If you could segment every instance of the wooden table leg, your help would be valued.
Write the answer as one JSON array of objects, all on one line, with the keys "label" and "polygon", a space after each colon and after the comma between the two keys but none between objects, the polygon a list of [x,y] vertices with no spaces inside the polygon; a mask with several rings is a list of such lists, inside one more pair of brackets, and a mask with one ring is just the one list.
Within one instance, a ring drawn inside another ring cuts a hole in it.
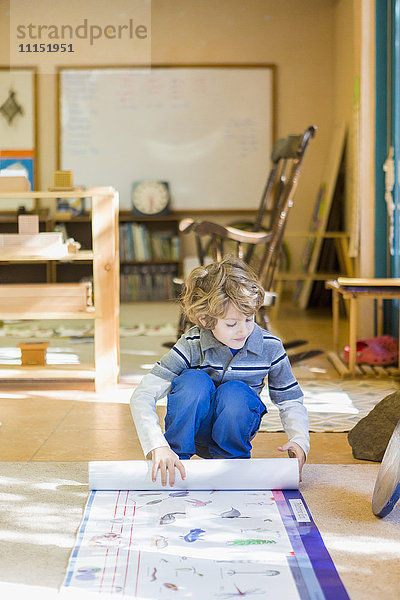
[{"label": "wooden table leg", "polygon": [[339,353],[339,294],[337,290],[333,288],[332,293],[332,310],[333,332],[333,344],[334,352]]},{"label": "wooden table leg", "polygon": [[355,374],[356,355],[357,337],[357,326],[358,314],[357,307],[358,309],[357,301],[357,297],[350,297],[350,312],[349,335],[349,368],[351,375]]}]

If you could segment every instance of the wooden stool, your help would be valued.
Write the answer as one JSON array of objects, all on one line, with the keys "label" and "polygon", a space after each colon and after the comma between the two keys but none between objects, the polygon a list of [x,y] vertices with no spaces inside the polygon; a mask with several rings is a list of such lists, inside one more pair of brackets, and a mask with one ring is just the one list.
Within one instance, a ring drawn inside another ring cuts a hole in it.
[{"label": "wooden stool", "polygon": [[[371,279],[361,278],[338,278],[338,280],[325,282],[325,287],[332,290],[333,345],[335,353],[339,354],[339,297],[342,296],[344,300],[349,300],[349,373],[354,376],[355,372],[356,362],[357,329],[358,319],[358,300],[362,298],[368,298],[376,300],[377,310],[377,335],[383,335],[383,300],[388,299],[400,299],[400,278]],[[400,368],[400,352],[398,367]]]}]

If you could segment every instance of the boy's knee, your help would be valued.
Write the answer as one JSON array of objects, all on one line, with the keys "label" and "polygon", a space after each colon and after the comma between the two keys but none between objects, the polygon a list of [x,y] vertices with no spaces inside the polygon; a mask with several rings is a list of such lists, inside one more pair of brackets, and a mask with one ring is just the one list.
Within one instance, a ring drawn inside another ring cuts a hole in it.
[{"label": "boy's knee", "polygon": [[215,393],[215,386],[212,380],[206,373],[194,369],[192,370],[186,370],[172,381],[171,391],[168,395],[168,410],[194,410],[201,412],[197,414],[207,414],[209,410],[211,402]]},{"label": "boy's knee", "polygon": [[188,369],[184,371],[172,381],[172,392],[176,391],[183,386],[193,392],[197,391],[200,392],[215,390],[215,386],[212,380],[208,374],[200,370],[194,369]]},{"label": "boy's knee", "polygon": [[225,383],[218,387],[217,392],[217,410],[220,411],[224,409],[234,416],[236,415],[241,416],[246,408],[250,410],[258,410],[260,402],[260,400],[255,392],[245,383],[241,381],[231,381]]}]

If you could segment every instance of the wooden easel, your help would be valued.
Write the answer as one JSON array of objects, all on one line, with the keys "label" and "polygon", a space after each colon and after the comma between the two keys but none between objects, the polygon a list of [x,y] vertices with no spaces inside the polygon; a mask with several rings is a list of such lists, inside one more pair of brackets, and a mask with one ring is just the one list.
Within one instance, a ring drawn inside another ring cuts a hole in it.
[{"label": "wooden easel", "polygon": [[329,274],[319,273],[317,271],[323,248],[324,240],[333,239],[340,272],[343,275],[350,277],[354,275],[352,262],[349,256],[349,249],[348,234],[340,231],[329,231],[328,226],[337,182],[345,145],[346,129],[343,123],[335,128],[333,140],[322,181],[319,190],[310,226],[310,231],[302,236],[308,238],[303,255],[303,267],[304,275],[299,279],[296,294],[296,298],[301,309],[305,309],[308,305],[314,280],[324,280],[332,278]]}]

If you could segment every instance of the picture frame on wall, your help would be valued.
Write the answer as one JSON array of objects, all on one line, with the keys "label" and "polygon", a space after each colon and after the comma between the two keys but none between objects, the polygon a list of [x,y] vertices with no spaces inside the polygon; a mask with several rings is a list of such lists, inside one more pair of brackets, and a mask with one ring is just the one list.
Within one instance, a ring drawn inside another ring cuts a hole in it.
[{"label": "picture frame on wall", "polygon": [[[19,175],[26,176],[29,180],[31,189],[39,189],[38,176],[37,145],[37,70],[33,67],[16,68],[0,67],[0,176],[14,176]],[[34,200],[19,201],[10,199],[1,201],[0,210],[13,210],[19,207],[15,203],[24,204],[25,209],[30,210],[34,204]]]}]

